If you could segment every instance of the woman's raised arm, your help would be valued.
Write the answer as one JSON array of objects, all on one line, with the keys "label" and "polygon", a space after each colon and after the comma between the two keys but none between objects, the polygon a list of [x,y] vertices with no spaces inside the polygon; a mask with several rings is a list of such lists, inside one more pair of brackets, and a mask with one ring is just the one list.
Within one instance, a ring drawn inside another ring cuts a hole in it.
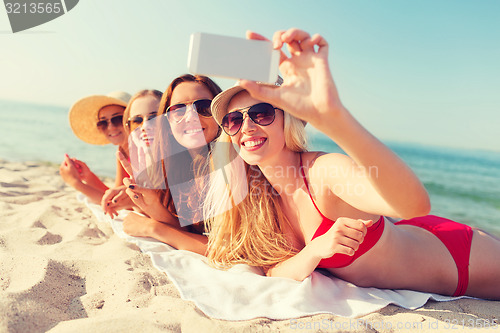
[{"label": "woman's raised arm", "polygon": [[398,217],[409,218],[428,214],[430,210],[430,202],[427,192],[422,184],[409,167],[394,153],[361,125],[343,105],[340,100],[339,95],[328,65],[328,42],[318,34],[311,36],[306,32],[294,28],[286,31],[278,31],[274,36],[273,40],[275,48],[280,49],[286,44],[291,55],[287,57],[282,56],[280,67],[284,80],[283,86],[271,88],[248,81],[242,80],[241,84],[253,97],[270,103],[283,109],[293,115],[308,122],[331,138],[350,156],[356,168],[371,169],[377,169],[376,173],[368,174],[368,181],[375,190],[392,209]]}]

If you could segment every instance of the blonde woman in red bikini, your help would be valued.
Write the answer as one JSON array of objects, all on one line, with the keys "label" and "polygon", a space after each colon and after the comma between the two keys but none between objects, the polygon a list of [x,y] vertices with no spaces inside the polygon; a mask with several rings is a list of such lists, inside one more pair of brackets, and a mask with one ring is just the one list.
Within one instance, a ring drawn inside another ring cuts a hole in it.
[{"label": "blonde woman in red bikini", "polygon": [[[237,153],[245,162],[245,170],[228,170],[227,178],[214,179],[205,204],[207,217],[211,215],[208,258],[216,265],[226,267],[236,263],[245,263],[263,268],[267,275],[303,280],[318,267],[325,267],[336,276],[359,286],[398,289],[406,289],[450,295],[465,295],[500,300],[500,241],[487,233],[453,221],[429,215],[430,205],[428,194],[419,180],[406,164],[361,125],[341,103],[328,64],[328,43],[319,35],[312,35],[297,29],[276,32],[272,41],[278,50],[286,44],[291,56],[282,55],[280,67],[285,82],[279,87],[244,81],[218,95],[212,103],[212,114],[224,131],[219,141],[233,143],[232,148],[216,146],[214,163],[224,164],[223,156],[229,160]],[[347,155],[306,151],[304,127],[306,121],[327,135],[343,149]],[[236,195],[241,182],[248,184],[248,195],[232,208],[220,202],[226,202]],[[392,224],[384,215],[402,219]],[[250,34],[249,38],[262,39],[257,34]]]}]

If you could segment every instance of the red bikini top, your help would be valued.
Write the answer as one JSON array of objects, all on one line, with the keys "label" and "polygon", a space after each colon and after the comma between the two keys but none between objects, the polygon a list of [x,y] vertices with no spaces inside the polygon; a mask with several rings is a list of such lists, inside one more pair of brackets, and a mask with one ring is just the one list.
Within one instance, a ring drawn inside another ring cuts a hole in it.
[{"label": "red bikini top", "polygon": [[[365,236],[364,240],[360,245],[358,249],[352,257],[344,254],[335,254],[331,257],[322,259],[317,267],[322,268],[335,268],[346,267],[372,248],[379,240],[384,230],[384,220],[383,216],[380,216],[379,220],[367,229],[367,233]],[[310,192],[308,183],[306,179],[302,162],[302,155],[300,155],[300,172],[305,184],[308,193],[314,206],[323,219],[320,225],[314,234],[311,240],[324,234],[332,227],[335,221],[328,218],[321,213],[314,201]]]}]

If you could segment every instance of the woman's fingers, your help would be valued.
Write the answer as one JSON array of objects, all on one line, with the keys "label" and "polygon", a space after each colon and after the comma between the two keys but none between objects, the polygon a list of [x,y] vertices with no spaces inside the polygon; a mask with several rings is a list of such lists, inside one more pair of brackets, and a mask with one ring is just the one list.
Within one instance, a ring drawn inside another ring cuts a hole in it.
[{"label": "woman's fingers", "polygon": [[273,45],[275,49],[280,49],[286,43],[291,54],[294,55],[300,54],[300,52],[309,51],[314,50],[314,46],[318,46],[318,52],[326,52],[327,50],[328,44],[324,38],[318,34],[311,35],[305,31],[295,28],[291,28],[291,29],[284,31],[283,30],[277,31],[273,37]]},{"label": "woman's fingers", "polygon": [[345,228],[347,229],[342,230],[342,235],[347,238],[351,239],[357,242],[362,243],[366,234],[366,233],[363,232],[359,230],[350,228]]},{"label": "woman's fingers", "polygon": [[150,189],[138,186],[139,185],[132,183],[128,177],[126,181],[123,182],[127,182],[128,194],[133,196],[130,198],[137,199],[138,199],[137,196],[147,199],[149,199],[156,198],[158,195],[156,190],[152,189]]},{"label": "woman's fingers", "polygon": [[248,30],[246,32],[246,37],[247,39],[258,40],[264,40],[269,41],[269,39],[262,35],[258,33]]},{"label": "woman's fingers", "polygon": [[123,189],[114,196],[112,200],[113,203],[116,204],[127,198],[128,198],[127,193],[126,195],[125,189]]},{"label": "woman's fingers", "polygon": [[144,209],[145,205],[145,203],[143,195],[129,188],[126,191],[127,194],[135,205],[142,209]]},{"label": "woman's fingers", "polygon": [[101,206],[104,212],[106,213],[107,211],[107,206],[109,206],[109,202],[110,202],[113,195],[113,194],[111,191],[107,190],[104,194],[101,199]]},{"label": "woman's fingers", "polygon": [[136,184],[134,184],[130,178],[124,178],[124,184],[127,188],[125,192],[130,198],[133,202],[136,205],[142,208],[144,205],[144,197],[142,193],[143,191],[147,191],[147,190],[141,187]]},{"label": "woman's fingers", "polygon": [[364,234],[366,234],[367,230],[367,226],[369,226],[374,223],[370,220],[353,219],[345,217],[341,217],[336,220],[336,221],[334,225],[337,224],[340,228],[340,226],[344,226],[348,228],[362,232]]},{"label": "woman's fingers", "polygon": [[363,243],[367,230],[367,228],[373,224],[373,220],[364,220],[341,217],[337,219],[334,225],[330,228],[329,232],[333,238],[334,243],[337,247],[336,253],[343,253],[352,256],[359,249],[359,245]]},{"label": "woman's fingers", "polygon": [[140,194],[147,191],[148,190],[135,184],[131,178],[124,178],[123,182],[127,189],[127,193]]},{"label": "woman's fingers", "polygon": [[[132,194],[131,198],[133,198],[135,193],[135,195],[141,195],[148,192],[151,189],[148,189],[141,187],[134,183],[133,179],[129,178],[124,178],[123,182],[127,189],[127,194]],[[155,191],[153,190],[151,190],[151,191]]]},{"label": "woman's fingers", "polygon": [[[252,31],[247,31],[246,33],[246,37],[247,39],[258,40],[270,41],[269,39],[262,35]],[[281,50],[279,50],[280,52],[280,63],[287,59],[287,57],[285,53]],[[275,48],[273,44],[273,48]]]},{"label": "woman's fingers", "polygon": [[290,43],[287,43],[287,47],[290,54],[294,55],[298,55],[303,51],[299,42],[295,41],[291,41]]},{"label": "woman's fingers", "polygon": [[104,193],[104,194],[101,200],[101,206],[104,212],[112,217],[114,215],[118,215],[117,211],[121,209],[128,208],[130,205],[130,203],[126,201],[129,199],[126,192],[125,193],[126,187],[124,186],[121,186],[109,189]]},{"label": "woman's fingers", "polygon": [[293,55],[297,55],[304,51],[307,51],[313,49],[313,45],[310,42],[310,37],[309,33],[305,32],[305,31],[294,28],[288,30],[281,35],[281,39],[283,43],[287,43],[291,54]]},{"label": "woman's fingers", "polygon": [[310,40],[310,44],[313,46],[316,45],[318,46],[318,50],[317,52],[322,54],[323,53],[328,53],[328,42],[322,36],[318,34],[314,34],[311,38]]},{"label": "woman's fingers", "polygon": [[281,49],[284,43],[282,39],[282,36],[285,32],[285,30],[279,30],[275,32],[272,39],[274,49]]},{"label": "woman's fingers", "polygon": [[336,254],[344,254],[349,256],[353,256],[358,249],[360,244],[358,243],[353,240],[349,241],[344,242],[346,243],[339,243],[336,250]]},{"label": "woman's fingers", "polygon": [[256,82],[247,80],[240,80],[239,83],[245,90],[247,90],[252,97],[261,101],[270,103],[277,107],[284,107],[280,105],[281,100],[279,88],[275,88],[257,84]]},{"label": "woman's fingers", "polygon": [[66,153],[64,159],[64,160],[61,164],[59,169],[61,176],[65,182],[69,184],[73,184],[77,181],[81,181],[80,176],[80,174],[78,170],[75,166],[73,161],[69,157]]},{"label": "woman's fingers", "polygon": [[293,41],[297,41],[300,42],[305,39],[310,38],[310,34],[305,31],[295,28],[290,28],[282,34],[281,33],[281,38],[282,42],[287,43],[289,43]]},{"label": "woman's fingers", "polygon": [[72,159],[66,154],[65,155],[65,161],[64,161],[67,166],[71,168],[75,167],[75,165]]}]

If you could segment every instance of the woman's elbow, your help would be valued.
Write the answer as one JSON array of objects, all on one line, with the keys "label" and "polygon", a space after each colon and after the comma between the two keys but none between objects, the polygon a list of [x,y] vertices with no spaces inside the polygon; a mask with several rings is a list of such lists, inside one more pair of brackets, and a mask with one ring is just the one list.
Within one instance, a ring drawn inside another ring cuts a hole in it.
[{"label": "woman's elbow", "polygon": [[416,216],[424,216],[429,214],[431,210],[431,205],[430,198],[426,190],[424,189],[422,194],[419,196],[419,200],[417,200],[416,207],[415,206],[416,212]]},{"label": "woman's elbow", "polygon": [[429,196],[428,196],[426,192],[425,195],[422,195],[418,197],[420,198],[413,199],[410,205],[408,205],[407,209],[406,209],[404,214],[401,214],[401,218],[406,219],[408,219],[427,215],[430,213],[431,209],[431,205]]}]

